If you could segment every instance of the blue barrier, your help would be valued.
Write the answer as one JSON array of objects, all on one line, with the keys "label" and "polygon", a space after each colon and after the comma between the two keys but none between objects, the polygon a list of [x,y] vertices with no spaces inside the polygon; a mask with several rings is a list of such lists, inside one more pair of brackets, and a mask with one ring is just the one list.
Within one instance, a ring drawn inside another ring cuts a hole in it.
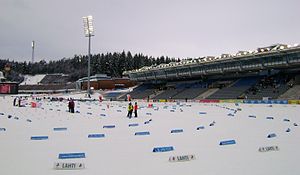
[{"label": "blue barrier", "polygon": [[60,153],[58,157],[60,159],[66,159],[81,158],[86,158],[85,153]]},{"label": "blue barrier", "polygon": [[198,128],[197,126],[197,130],[204,129],[206,128],[203,126],[199,126]]},{"label": "blue barrier", "polygon": [[251,118],[256,118],[256,116],[252,115],[247,116]]},{"label": "blue barrier", "polygon": [[270,134],[266,137],[268,138],[271,138],[276,137],[276,134],[274,133]]},{"label": "blue barrier", "polygon": [[111,128],[115,128],[115,125],[104,125],[103,128],[109,128],[110,129]]},{"label": "blue barrier", "polygon": [[106,114],[100,114],[100,116],[106,116]]},{"label": "blue barrier", "polygon": [[48,136],[31,136],[31,140],[47,140],[48,138]]},{"label": "blue barrier", "polygon": [[290,132],[291,130],[289,127],[286,131],[286,132]]},{"label": "blue barrier", "polygon": [[283,119],[283,121],[287,122],[291,122],[290,121],[289,119]]},{"label": "blue barrier", "polygon": [[200,116],[202,114],[207,114],[207,112],[199,112]]},{"label": "blue barrier", "polygon": [[243,103],[254,104],[288,104],[288,100],[243,100]]},{"label": "blue barrier", "polygon": [[88,138],[104,138],[105,136],[105,134],[90,134],[89,133]]},{"label": "blue barrier", "polygon": [[213,122],[208,125],[210,126],[214,126],[214,125],[216,122],[214,120]]},{"label": "blue barrier", "polygon": [[266,119],[273,120],[275,118],[273,117],[266,117]]},{"label": "blue barrier", "polygon": [[0,131],[6,131],[6,128],[0,128]]},{"label": "blue barrier", "polygon": [[146,131],[144,132],[136,132],[135,135],[150,135],[150,132]]},{"label": "blue barrier", "polygon": [[61,127],[59,128],[53,128],[54,131],[64,131],[68,129],[65,127]]},{"label": "blue barrier", "polygon": [[132,123],[134,124],[129,124],[129,127],[134,127],[140,125],[137,123]]},{"label": "blue barrier", "polygon": [[175,129],[170,131],[172,132],[170,133],[179,133],[183,132],[183,129]]},{"label": "blue barrier", "polygon": [[153,152],[164,152],[173,151],[174,150],[173,146],[170,146],[166,147],[157,147],[153,148]]},{"label": "blue barrier", "polygon": [[236,141],[234,140],[225,140],[227,141],[222,141],[218,144],[221,145],[227,145],[236,144]]}]

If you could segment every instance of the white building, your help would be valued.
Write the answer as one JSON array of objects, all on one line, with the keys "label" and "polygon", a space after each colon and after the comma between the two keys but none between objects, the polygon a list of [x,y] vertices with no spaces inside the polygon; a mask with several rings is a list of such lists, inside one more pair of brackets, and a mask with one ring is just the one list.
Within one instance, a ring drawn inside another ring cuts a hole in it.
[{"label": "white building", "polygon": [[0,82],[2,82],[6,79],[5,78],[3,74],[4,73],[0,71]]}]

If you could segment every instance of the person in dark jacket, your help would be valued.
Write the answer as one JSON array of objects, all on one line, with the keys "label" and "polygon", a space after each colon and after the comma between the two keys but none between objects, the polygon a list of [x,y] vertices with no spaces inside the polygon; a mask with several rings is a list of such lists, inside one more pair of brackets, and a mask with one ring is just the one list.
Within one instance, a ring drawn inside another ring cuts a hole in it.
[{"label": "person in dark jacket", "polygon": [[15,97],[13,101],[13,106],[17,106],[16,105],[17,98]]},{"label": "person in dark jacket", "polygon": [[74,113],[75,104],[72,98],[69,102],[68,106],[69,108],[69,112]]}]

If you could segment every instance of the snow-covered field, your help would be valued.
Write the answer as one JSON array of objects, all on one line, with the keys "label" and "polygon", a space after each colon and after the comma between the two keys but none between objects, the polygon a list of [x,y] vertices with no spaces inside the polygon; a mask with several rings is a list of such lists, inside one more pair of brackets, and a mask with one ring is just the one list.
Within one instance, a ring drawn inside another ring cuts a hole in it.
[{"label": "snow-covered field", "polygon": [[[115,175],[189,175],[196,174],[211,175],[215,174],[242,175],[256,175],[279,174],[299,175],[300,149],[300,105],[260,105],[232,104],[166,103],[153,103],[153,107],[148,108],[148,103],[139,103],[138,118],[126,119],[128,102],[76,102],[75,114],[67,113],[67,101],[59,102],[52,102],[42,99],[40,108],[22,107],[13,107],[13,97],[0,98],[0,175],[17,175],[26,174],[34,175],[73,174],[94,175],[98,174]],[[86,168],[77,170],[58,170],[54,168],[56,162],[75,162],[84,164]],[[58,159],[59,153],[85,153],[85,158],[65,159]],[[194,155],[195,159],[182,162],[169,162],[171,156]],[[164,152],[153,152],[154,147],[171,147],[175,150]],[[31,140],[31,136],[48,136],[47,140]],[[105,134],[103,138],[88,138],[88,134]],[[234,140],[236,144],[226,145],[220,145],[220,141]],[[276,149],[263,152],[259,151],[264,147],[271,147]],[[147,132],[151,135],[135,135],[136,132]],[[182,129],[184,132],[170,133],[173,129]],[[276,133],[276,137],[268,138],[268,134]],[[66,128],[66,130],[54,131],[54,128]],[[115,128],[104,128],[108,125],[115,125]],[[129,126],[129,124],[138,124],[138,126]]]}]

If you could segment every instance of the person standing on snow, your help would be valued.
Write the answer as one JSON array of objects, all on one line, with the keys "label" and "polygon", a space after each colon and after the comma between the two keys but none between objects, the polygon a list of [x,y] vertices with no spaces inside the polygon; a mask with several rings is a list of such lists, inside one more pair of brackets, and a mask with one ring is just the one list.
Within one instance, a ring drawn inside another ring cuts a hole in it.
[{"label": "person standing on snow", "polygon": [[128,112],[127,117],[130,118],[132,117],[133,107],[134,106],[130,103],[129,102],[128,108]]},{"label": "person standing on snow", "polygon": [[134,109],[135,119],[137,117],[137,113],[138,107],[137,102],[135,102]]},{"label": "person standing on snow", "polygon": [[75,104],[72,98],[69,102],[68,106],[69,108],[69,112],[74,113]]}]

